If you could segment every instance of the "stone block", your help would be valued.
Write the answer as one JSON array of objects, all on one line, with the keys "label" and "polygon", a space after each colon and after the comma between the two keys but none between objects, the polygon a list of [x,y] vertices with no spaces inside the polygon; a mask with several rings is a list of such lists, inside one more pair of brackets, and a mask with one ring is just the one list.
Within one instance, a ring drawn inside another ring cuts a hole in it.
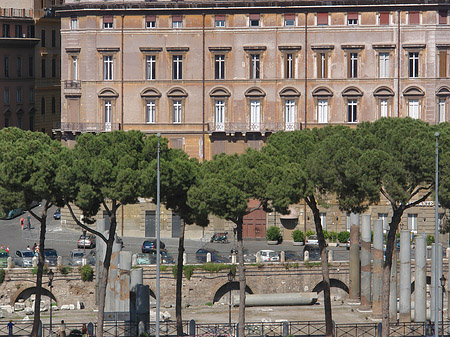
[{"label": "stone block", "polygon": [[60,310],[70,310],[70,306],[67,304],[63,305],[60,307]]},{"label": "stone block", "polygon": [[25,310],[25,303],[21,302],[23,303],[16,302],[14,305],[14,311],[21,311]]}]

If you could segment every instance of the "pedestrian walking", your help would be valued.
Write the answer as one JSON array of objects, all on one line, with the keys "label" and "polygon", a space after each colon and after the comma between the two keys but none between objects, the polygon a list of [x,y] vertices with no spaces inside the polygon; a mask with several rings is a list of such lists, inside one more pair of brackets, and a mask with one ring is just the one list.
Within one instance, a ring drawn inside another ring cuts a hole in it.
[{"label": "pedestrian walking", "polygon": [[28,214],[27,219],[27,230],[31,230],[31,218],[30,214]]},{"label": "pedestrian walking", "polygon": [[5,250],[9,253],[10,252],[10,248],[8,245]]},{"label": "pedestrian walking", "polygon": [[66,337],[66,326],[64,320],[61,320],[61,323],[59,327],[59,337]]},{"label": "pedestrian walking", "polygon": [[20,220],[21,229],[24,230],[24,228],[25,220],[22,216]]},{"label": "pedestrian walking", "polygon": [[7,325],[8,327],[8,336],[13,336],[13,326],[16,324],[12,323],[12,321],[11,319]]}]

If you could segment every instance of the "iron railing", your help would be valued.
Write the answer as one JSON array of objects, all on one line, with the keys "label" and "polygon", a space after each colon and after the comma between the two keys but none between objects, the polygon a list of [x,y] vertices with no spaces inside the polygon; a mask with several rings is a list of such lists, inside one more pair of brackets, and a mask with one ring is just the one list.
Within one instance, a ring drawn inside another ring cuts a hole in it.
[{"label": "iron railing", "polygon": [[253,123],[242,122],[216,123],[212,122],[208,124],[208,129],[212,132],[223,132],[227,133],[246,132],[275,132],[284,130],[285,131],[302,130],[302,123],[267,122]]},{"label": "iron railing", "polygon": [[81,89],[81,81],[77,80],[65,80],[64,84],[64,88],[67,89]]},{"label": "iron railing", "polygon": [[59,129],[60,131],[83,132],[106,132],[120,129],[120,123],[82,123],[72,122],[74,123],[68,122],[56,122],[53,126],[54,129]]}]

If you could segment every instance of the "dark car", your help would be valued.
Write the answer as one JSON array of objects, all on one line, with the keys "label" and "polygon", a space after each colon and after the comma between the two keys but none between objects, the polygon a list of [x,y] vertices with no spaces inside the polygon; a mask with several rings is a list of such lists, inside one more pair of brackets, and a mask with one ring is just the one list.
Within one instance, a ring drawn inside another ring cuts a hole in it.
[{"label": "dark car", "polygon": [[304,248],[303,255],[307,250],[309,253],[309,257],[310,261],[320,261],[320,249],[318,245],[314,245],[306,244]]},{"label": "dark car", "polygon": [[[173,264],[175,263],[174,259],[170,253],[166,250],[161,248],[160,253],[161,258],[160,262],[164,264]],[[156,248],[155,250],[151,250],[149,254],[151,255],[153,261],[154,260],[155,262],[153,263],[156,263],[156,260],[157,253]]]},{"label": "dark car", "polygon": [[295,251],[285,251],[285,260],[286,262],[290,262],[301,261],[301,254],[299,252]]},{"label": "dark car", "polygon": [[55,266],[57,265],[57,261],[58,255],[56,250],[51,248],[47,248],[49,249],[44,249],[44,255],[45,263],[49,265],[50,266]]},{"label": "dark car", "polygon": [[60,220],[61,218],[61,209],[59,208],[57,208],[54,213],[53,216],[55,220]]},{"label": "dark car", "polygon": [[17,250],[14,257],[14,262],[16,266],[23,267],[32,267],[33,261],[33,257],[35,256],[32,251],[26,250]]},{"label": "dark car", "polygon": [[81,331],[77,329],[73,329],[75,330],[71,330],[68,336],[69,337],[82,337],[83,335]]},{"label": "dark car", "polygon": [[211,262],[216,263],[228,263],[229,259],[225,257],[220,255],[216,250],[210,249],[201,248],[197,250],[196,255],[196,260],[199,262],[203,263],[207,261],[207,254],[210,253],[211,255]]},{"label": "dark car", "polygon": [[[156,250],[157,248],[157,244],[156,239],[152,240],[145,240],[142,245],[142,253],[150,253],[152,249],[153,250]],[[165,248],[165,244],[161,241],[160,242],[160,249],[164,249]]]}]

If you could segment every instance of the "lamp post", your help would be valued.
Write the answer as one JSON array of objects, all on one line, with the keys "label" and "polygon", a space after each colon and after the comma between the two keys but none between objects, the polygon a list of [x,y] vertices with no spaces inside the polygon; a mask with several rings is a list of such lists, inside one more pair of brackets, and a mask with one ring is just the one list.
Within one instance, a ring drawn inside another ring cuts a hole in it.
[{"label": "lamp post", "polygon": [[[47,274],[49,281],[48,280],[48,285],[50,288],[50,292],[52,295],[52,292],[53,284],[52,284],[54,276],[54,272],[50,269],[48,273]],[[52,325],[52,298],[50,295],[50,336],[53,336]]]},{"label": "lamp post", "polygon": [[232,307],[231,298],[231,282],[232,282],[234,278],[234,274],[232,273],[231,268],[230,270],[227,276],[228,276],[228,280],[229,298],[229,325],[231,328],[231,305]]},{"label": "lamp post", "polygon": [[157,264],[156,273],[156,304],[155,327],[156,331],[154,336],[159,337],[160,335],[160,321],[159,323],[160,315],[160,153],[161,149],[160,142],[161,135],[159,132],[157,135],[158,140],[157,149],[157,222],[156,235],[157,243],[156,247],[157,255],[156,260]]},{"label": "lamp post", "polygon": [[434,266],[435,264],[434,286],[435,290],[434,295],[435,300],[434,303],[435,304],[434,311],[434,323],[435,331],[434,336],[438,337],[439,321],[439,300],[438,302],[439,294],[439,270],[438,266],[439,246],[438,211],[439,199],[438,201],[439,179],[439,132],[435,132],[436,143],[435,158],[435,195],[435,257]]},{"label": "lamp post", "polygon": [[444,336],[444,315],[443,310],[444,312],[444,299],[445,285],[446,279],[444,275],[442,275],[440,279],[441,286],[442,290],[442,298],[441,303],[442,305],[441,318],[442,336]]}]

